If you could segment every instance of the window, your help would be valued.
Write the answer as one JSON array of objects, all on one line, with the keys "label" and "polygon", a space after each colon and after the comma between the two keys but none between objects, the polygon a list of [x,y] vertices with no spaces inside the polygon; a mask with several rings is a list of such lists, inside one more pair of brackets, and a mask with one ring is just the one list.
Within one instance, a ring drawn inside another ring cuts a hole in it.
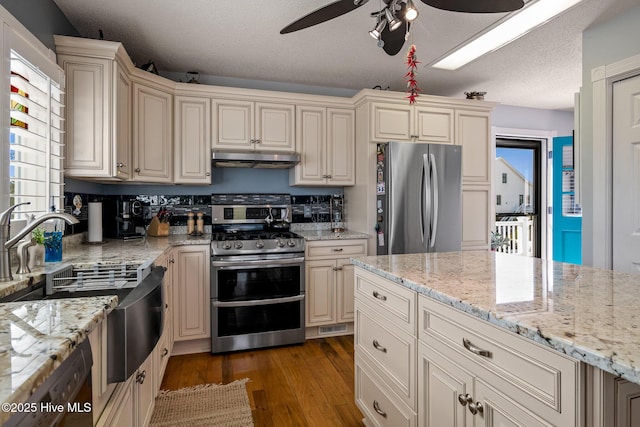
[{"label": "window", "polygon": [[497,205],[501,205],[501,195],[497,195],[496,198],[496,203]]},{"label": "window", "polygon": [[21,207],[16,215],[34,214],[39,215],[53,209],[62,209],[63,205],[63,116],[64,112],[63,93],[60,85],[14,50],[10,50],[10,129],[8,149],[9,153],[9,205],[30,202],[29,206]]},{"label": "window", "polygon": [[502,183],[506,184],[507,182],[507,173],[502,173]]},{"label": "window", "polygon": [[522,205],[524,202],[524,197],[521,193],[519,196],[519,205]]}]

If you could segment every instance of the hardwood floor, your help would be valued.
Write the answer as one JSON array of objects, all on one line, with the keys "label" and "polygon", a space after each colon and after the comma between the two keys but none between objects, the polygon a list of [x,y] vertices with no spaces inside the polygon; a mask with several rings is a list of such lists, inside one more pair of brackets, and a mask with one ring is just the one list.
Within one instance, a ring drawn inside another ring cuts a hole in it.
[{"label": "hardwood floor", "polygon": [[216,355],[205,353],[170,357],[160,389],[172,390],[207,383],[228,383],[237,379],[250,378],[247,386],[255,427],[286,426],[300,426],[337,427],[362,426],[362,415],[354,402],[354,365],[353,336],[343,336],[308,340],[304,344]]}]

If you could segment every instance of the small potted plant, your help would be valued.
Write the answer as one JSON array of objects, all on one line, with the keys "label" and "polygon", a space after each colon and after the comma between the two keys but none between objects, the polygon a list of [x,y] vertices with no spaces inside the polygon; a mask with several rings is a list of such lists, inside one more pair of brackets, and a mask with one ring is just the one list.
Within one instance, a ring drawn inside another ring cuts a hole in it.
[{"label": "small potted plant", "polygon": [[44,264],[44,247],[45,241],[44,230],[40,227],[36,227],[32,232],[32,240],[36,245],[29,248],[29,258],[28,267],[31,269],[37,266]]},{"label": "small potted plant", "polygon": [[498,251],[510,242],[510,238],[494,231],[492,231],[491,234],[491,250],[494,251]]}]

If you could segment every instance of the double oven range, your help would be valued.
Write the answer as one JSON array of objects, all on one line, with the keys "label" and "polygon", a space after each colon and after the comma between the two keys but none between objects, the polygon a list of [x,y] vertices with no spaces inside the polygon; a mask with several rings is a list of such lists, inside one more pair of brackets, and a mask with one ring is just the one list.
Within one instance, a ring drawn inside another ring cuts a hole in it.
[{"label": "double oven range", "polygon": [[305,342],[305,321],[304,238],[289,231],[291,220],[290,195],[213,195],[212,197],[211,285],[211,311],[212,353],[217,353]]}]

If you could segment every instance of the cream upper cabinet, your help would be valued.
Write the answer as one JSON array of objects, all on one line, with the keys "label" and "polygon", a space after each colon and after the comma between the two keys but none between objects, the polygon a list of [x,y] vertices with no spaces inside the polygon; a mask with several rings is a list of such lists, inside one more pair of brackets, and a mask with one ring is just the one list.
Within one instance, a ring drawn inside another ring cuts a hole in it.
[{"label": "cream upper cabinet", "polygon": [[172,182],[173,150],[173,135],[172,131],[173,117],[173,96],[165,91],[146,84],[134,82],[133,87],[133,142],[134,180],[144,182],[150,182],[167,183]]},{"label": "cream upper cabinet", "polygon": [[174,182],[182,184],[211,184],[211,102],[209,98],[205,98],[186,96],[176,96],[174,102],[175,119],[174,124],[175,135],[174,142]]},{"label": "cream upper cabinet", "polygon": [[445,144],[454,144],[454,110],[450,108],[435,107],[420,105],[374,103],[372,106],[371,133],[375,141],[381,142],[396,141],[410,141],[429,142]]},{"label": "cream upper cabinet", "polygon": [[295,144],[294,139],[294,120],[295,108],[293,104],[284,104],[238,100],[225,100],[213,99],[213,135],[212,148],[224,150],[269,151],[293,152]]},{"label": "cream upper cabinet", "polygon": [[129,59],[119,43],[107,42],[97,43],[72,37],[54,36],[58,53],[57,57],[59,65],[64,69],[66,77],[66,136],[65,175],[70,177],[85,178],[94,178],[102,180],[129,180],[132,171],[131,154],[131,85],[128,75],[124,72],[123,62]]},{"label": "cream upper cabinet", "polygon": [[493,160],[493,153],[491,141],[491,126],[490,113],[486,111],[461,110],[457,109],[455,113],[455,119],[457,131],[456,145],[462,146],[462,184],[477,184],[490,185],[492,176],[491,172]]},{"label": "cream upper cabinet", "polygon": [[355,134],[354,111],[350,109],[330,108],[311,106],[296,106],[296,151],[301,154],[301,162],[291,170],[290,179],[290,185],[315,185],[347,186],[355,184]]}]

